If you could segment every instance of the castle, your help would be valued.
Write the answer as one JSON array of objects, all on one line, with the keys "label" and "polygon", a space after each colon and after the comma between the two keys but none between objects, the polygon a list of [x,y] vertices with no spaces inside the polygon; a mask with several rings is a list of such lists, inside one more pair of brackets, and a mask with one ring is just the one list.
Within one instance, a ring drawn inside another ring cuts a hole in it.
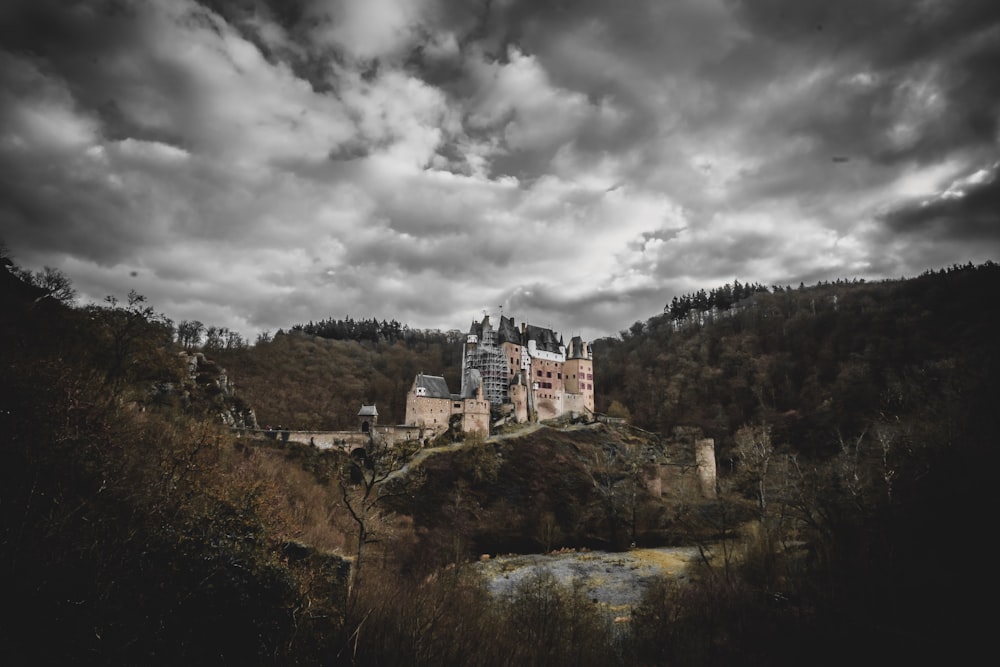
[{"label": "castle", "polygon": [[579,337],[573,337],[567,348],[561,337],[551,330],[523,323],[518,328],[513,319],[501,316],[495,329],[488,315],[480,322],[473,322],[463,347],[463,368],[460,391],[452,394],[443,377],[418,373],[407,395],[405,425],[420,428],[423,436],[432,438],[454,426],[466,433],[488,434],[492,416],[519,422],[546,420],[569,414],[594,414],[593,358],[590,346]]}]

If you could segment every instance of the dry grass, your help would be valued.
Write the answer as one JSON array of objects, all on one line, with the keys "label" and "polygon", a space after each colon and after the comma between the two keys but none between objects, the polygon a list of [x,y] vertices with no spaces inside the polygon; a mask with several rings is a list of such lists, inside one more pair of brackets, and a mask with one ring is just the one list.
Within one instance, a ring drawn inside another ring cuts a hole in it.
[{"label": "dry grass", "polygon": [[272,511],[281,515],[281,537],[303,542],[319,549],[344,553],[350,548],[349,539],[353,529],[343,508],[338,487],[334,483],[321,484],[315,475],[286,460],[282,452],[254,447],[243,461],[244,474],[254,477],[271,490],[272,500],[275,505]]}]

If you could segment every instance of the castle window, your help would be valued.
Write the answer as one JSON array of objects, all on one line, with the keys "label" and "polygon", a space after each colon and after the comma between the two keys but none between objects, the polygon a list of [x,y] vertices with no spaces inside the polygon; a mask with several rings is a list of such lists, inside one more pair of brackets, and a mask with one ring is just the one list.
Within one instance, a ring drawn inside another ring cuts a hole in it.
[{"label": "castle window", "polygon": [[546,373],[546,377],[550,378],[552,377],[552,373],[553,372],[549,371]]},{"label": "castle window", "polygon": [[562,373],[560,372],[558,373],[557,374],[557,379],[562,379]]},{"label": "castle window", "polygon": [[537,371],[537,376],[540,377],[542,376],[542,371],[540,370]]}]

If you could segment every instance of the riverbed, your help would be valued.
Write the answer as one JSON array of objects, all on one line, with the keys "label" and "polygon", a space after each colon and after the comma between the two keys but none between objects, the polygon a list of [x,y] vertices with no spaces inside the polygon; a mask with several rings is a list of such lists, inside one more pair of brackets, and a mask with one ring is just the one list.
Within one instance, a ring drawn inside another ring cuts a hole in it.
[{"label": "riverbed", "polygon": [[534,573],[546,570],[565,586],[577,586],[589,598],[611,612],[625,614],[640,601],[644,592],[656,578],[664,576],[685,580],[688,576],[688,566],[700,557],[697,547],[677,547],[675,548],[633,549],[625,552],[563,551],[546,554],[515,555],[492,557],[477,564],[488,580],[491,592],[500,596],[512,592],[520,582]]}]

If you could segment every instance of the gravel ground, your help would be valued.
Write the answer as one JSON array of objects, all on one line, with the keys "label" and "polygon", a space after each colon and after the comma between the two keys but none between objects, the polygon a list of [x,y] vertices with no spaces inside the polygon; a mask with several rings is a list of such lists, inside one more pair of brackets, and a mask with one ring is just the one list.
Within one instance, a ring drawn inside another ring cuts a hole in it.
[{"label": "gravel ground", "polygon": [[510,593],[523,579],[540,570],[547,570],[563,584],[569,586],[580,586],[588,597],[614,613],[625,613],[638,602],[647,586],[658,576],[671,576],[685,580],[687,565],[698,557],[697,547],[636,549],[625,552],[560,552],[552,554],[503,556],[492,558],[477,565],[487,577],[491,592],[500,595]]}]

